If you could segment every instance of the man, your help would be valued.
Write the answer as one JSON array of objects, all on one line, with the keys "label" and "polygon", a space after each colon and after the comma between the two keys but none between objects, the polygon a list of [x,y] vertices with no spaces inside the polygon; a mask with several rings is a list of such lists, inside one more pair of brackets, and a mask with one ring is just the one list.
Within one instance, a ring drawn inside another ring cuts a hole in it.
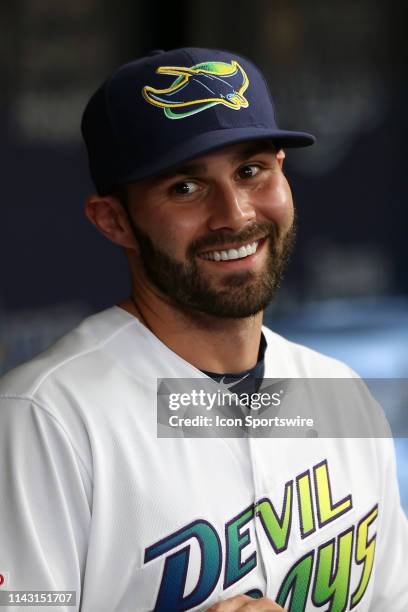
[{"label": "man", "polygon": [[1,425],[3,461],[0,502],[2,521],[0,564],[10,590],[71,590],[77,593],[76,609],[86,612],[128,612],[152,610],[289,610],[293,612],[316,609],[402,612],[408,609],[408,591],[405,567],[408,530],[399,502],[392,445],[389,439],[300,439],[215,436],[204,438],[157,437],[157,379],[194,379],[199,383],[226,382],[235,389],[244,381],[262,378],[354,378],[354,374],[342,364],[287,341],[262,326],[262,311],[274,295],[293,241],[294,213],[290,188],[282,170],[285,147],[310,145],[315,139],[309,134],[278,129],[271,99],[262,75],[248,60],[222,50],[189,48],[156,53],[121,67],[95,93],[85,110],[82,127],[97,193],[87,199],[86,214],[99,231],[126,250],[132,277],[132,295],[126,302],[91,317],[49,351],[5,377],[1,389]]}]

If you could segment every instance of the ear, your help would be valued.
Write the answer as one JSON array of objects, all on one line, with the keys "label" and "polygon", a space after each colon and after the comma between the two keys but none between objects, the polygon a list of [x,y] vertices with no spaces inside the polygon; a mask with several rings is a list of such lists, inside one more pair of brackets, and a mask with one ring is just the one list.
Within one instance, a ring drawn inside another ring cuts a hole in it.
[{"label": "ear", "polygon": [[112,196],[100,196],[95,194],[88,197],[85,204],[85,213],[87,217],[104,236],[111,241],[123,247],[134,249],[136,248],[136,243],[128,221],[127,214],[119,200]]},{"label": "ear", "polygon": [[277,152],[276,157],[276,158],[281,169],[282,169],[284,160],[285,158],[285,153],[282,148]]}]

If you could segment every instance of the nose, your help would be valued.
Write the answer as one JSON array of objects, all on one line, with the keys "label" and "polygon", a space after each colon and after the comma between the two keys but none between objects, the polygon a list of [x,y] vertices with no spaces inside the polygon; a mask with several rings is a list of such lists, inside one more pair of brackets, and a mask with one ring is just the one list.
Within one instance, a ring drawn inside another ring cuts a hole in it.
[{"label": "nose", "polygon": [[243,229],[246,225],[253,223],[256,218],[256,211],[251,202],[251,197],[249,193],[232,182],[225,182],[216,186],[213,191],[210,212],[208,222],[209,229],[216,230],[226,229],[236,231]]}]

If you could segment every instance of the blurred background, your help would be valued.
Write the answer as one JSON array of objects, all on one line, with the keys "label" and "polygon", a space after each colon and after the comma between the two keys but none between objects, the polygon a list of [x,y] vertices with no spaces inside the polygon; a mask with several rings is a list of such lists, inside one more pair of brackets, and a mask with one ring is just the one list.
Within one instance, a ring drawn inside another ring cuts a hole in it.
[{"label": "blurred background", "polygon": [[[2,229],[0,247],[1,274],[0,315],[0,374],[39,352],[88,315],[125,298],[130,287],[123,253],[103,239],[83,217],[83,200],[92,189],[79,129],[81,113],[89,96],[116,66],[156,48],[168,49],[180,46],[215,46],[243,53],[260,65],[268,78],[277,106],[280,127],[315,132],[319,143],[310,149],[288,151],[286,169],[298,209],[298,244],[279,296],[267,314],[267,325],[289,337],[346,361],[363,377],[408,379],[408,272],[406,149],[407,122],[407,66],[406,3],[392,0],[313,0],[250,0],[154,2],[131,0],[71,0],[65,4],[49,0],[16,0],[0,3],[0,136]],[[403,503],[408,511],[408,439],[401,437],[396,440]],[[406,405],[402,397],[395,397],[400,421],[393,423],[395,433],[407,431]]]}]

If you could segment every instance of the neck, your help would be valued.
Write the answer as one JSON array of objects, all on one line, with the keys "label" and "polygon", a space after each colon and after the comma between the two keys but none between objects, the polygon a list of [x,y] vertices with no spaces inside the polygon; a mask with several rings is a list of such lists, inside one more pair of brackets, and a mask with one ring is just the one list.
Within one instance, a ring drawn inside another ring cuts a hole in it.
[{"label": "neck", "polygon": [[250,317],[239,319],[231,319],[219,318],[201,313],[184,310],[164,300],[159,296],[152,293],[148,300],[134,291],[131,297],[118,305],[133,315],[174,352],[198,369],[220,373],[238,373],[253,367],[257,361],[261,335],[262,313]]}]

